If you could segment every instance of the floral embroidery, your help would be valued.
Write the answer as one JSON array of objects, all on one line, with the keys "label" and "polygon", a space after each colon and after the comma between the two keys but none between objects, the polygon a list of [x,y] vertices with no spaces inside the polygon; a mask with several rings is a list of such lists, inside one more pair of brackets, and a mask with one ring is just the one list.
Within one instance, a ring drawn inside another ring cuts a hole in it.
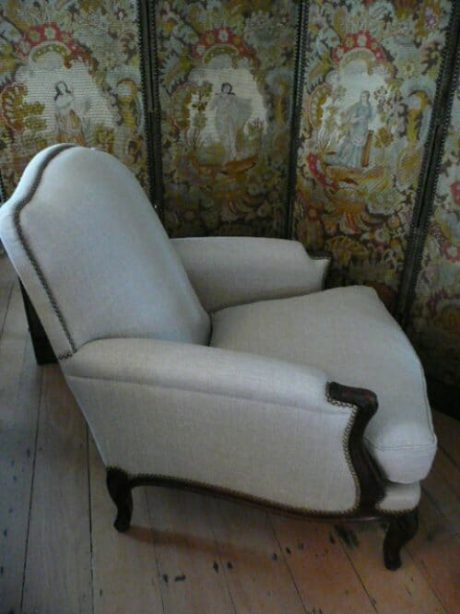
[{"label": "floral embroidery", "polygon": [[[415,11],[403,0],[392,3],[381,0],[370,2],[335,0],[331,2],[311,2],[310,6],[302,121],[298,156],[297,195],[294,213],[295,233],[311,250],[331,249],[333,253],[331,283],[339,285],[350,283],[366,283],[375,285],[389,306],[393,305],[399,286],[422,158],[429,127],[437,77],[439,73],[451,7],[447,0],[420,0]],[[316,217],[313,223],[310,217],[312,209]]]},{"label": "floral embroidery", "polygon": [[10,2],[2,4],[0,11],[2,30],[0,49],[2,60],[0,76],[0,162],[7,196],[13,191],[27,163],[37,151],[56,142],[71,142],[100,148],[114,154],[131,168],[146,188],[148,183],[139,61],[137,42],[138,34],[135,5],[131,0],[80,2],[67,2],[32,3]]},{"label": "floral embroidery", "polygon": [[173,236],[213,234],[276,236],[282,235],[286,207],[291,105],[295,57],[295,38],[297,22],[297,3],[291,0],[228,3],[208,0],[196,4],[162,0],[156,6],[157,14],[160,99],[162,111],[162,157],[165,191],[165,225]]}]

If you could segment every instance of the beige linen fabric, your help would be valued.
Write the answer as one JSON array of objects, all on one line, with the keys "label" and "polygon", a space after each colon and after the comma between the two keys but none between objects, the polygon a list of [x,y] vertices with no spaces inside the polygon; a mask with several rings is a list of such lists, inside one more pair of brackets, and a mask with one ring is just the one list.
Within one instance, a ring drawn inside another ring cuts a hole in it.
[{"label": "beige linen fabric", "polygon": [[318,291],[322,289],[329,262],[328,258],[312,259],[307,253],[302,245],[296,241],[249,237],[207,237],[199,238],[172,239],[172,243],[179,256],[203,306],[209,312],[229,306],[262,300],[294,296]]},{"label": "beige linen fabric", "polygon": [[[29,164],[14,195],[0,210],[0,232],[6,249],[27,290],[58,355],[73,350],[90,339],[117,336],[153,337],[195,343],[208,343],[210,330],[209,317],[199,302],[181,263],[152,207],[132,173],[111,155],[81,147],[71,147],[59,153],[39,173],[40,165],[58,147],[45,150]],[[32,265],[18,234],[17,213],[23,199],[37,179],[38,186],[30,201],[20,210],[19,221],[25,240],[36,260],[39,272]],[[63,333],[63,326],[43,288],[43,280],[48,283],[69,333]]]},{"label": "beige linen fabric", "polygon": [[353,508],[357,499],[356,484],[349,466],[344,445],[344,434],[350,422],[352,409],[329,404],[326,398],[326,375],[320,371],[271,359],[200,346],[141,339],[115,339],[91,342],[84,346],[70,359],[63,362],[64,372],[94,434],[104,462],[132,472],[162,475],[195,481],[231,490],[295,508],[322,511],[343,511]]},{"label": "beige linen fabric", "polygon": [[424,377],[420,362],[408,339],[371,288],[354,286],[346,288],[337,288],[301,297],[271,301],[265,301],[218,311],[213,316],[213,331],[211,345],[226,350],[249,352],[318,368],[328,373],[328,377],[345,385],[369,388],[377,394],[380,407],[366,430],[365,441],[389,481],[405,483],[417,482],[426,476],[431,466],[436,449],[436,439],[433,430]]}]

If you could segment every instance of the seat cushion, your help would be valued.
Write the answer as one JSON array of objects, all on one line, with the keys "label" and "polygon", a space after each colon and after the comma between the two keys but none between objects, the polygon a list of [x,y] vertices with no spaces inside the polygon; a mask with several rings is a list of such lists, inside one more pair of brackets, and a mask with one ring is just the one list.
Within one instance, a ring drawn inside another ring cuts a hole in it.
[{"label": "seat cushion", "polygon": [[379,409],[368,425],[365,435],[365,442],[387,479],[399,483],[412,483],[424,478],[430,469],[436,449],[436,438],[434,434],[423,372],[420,362],[408,339],[382,303],[373,289],[359,286],[343,287],[299,297],[258,302],[224,309],[214,314],[211,346],[263,355],[313,366],[324,370],[330,379],[346,385],[369,388],[378,395]]}]

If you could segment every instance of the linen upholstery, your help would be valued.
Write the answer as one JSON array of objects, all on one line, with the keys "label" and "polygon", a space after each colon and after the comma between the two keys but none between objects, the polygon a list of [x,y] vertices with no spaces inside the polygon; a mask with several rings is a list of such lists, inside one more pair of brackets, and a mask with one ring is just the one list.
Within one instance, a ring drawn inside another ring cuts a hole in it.
[{"label": "linen upholstery", "polygon": [[57,311],[52,308],[49,297],[44,286],[32,264],[18,235],[17,228],[14,222],[14,217],[20,202],[32,193],[34,185],[40,175],[40,170],[48,157],[61,150],[61,145],[56,145],[43,150],[33,157],[27,166],[10,200],[0,207],[0,235],[2,243],[17,273],[33,300],[34,307],[40,315],[40,320],[46,331],[52,346],[57,356],[72,352],[72,346],[64,328],[59,319]]},{"label": "linen upholstery", "polygon": [[301,509],[333,512],[351,510],[357,501],[357,488],[344,450],[344,435],[353,411],[350,407],[335,406],[326,400],[326,374],[316,369],[263,357],[195,345],[143,339],[111,339],[91,342],[83,346],[73,357],[62,362],[67,381],[83,409],[105,464],[121,467],[129,472],[162,475],[197,481]]},{"label": "linen upholstery", "polygon": [[390,482],[385,483],[385,496],[376,506],[379,511],[386,512],[399,512],[399,513],[415,509],[419,503],[421,495],[421,486],[419,482],[415,482],[410,484],[402,484]]},{"label": "linen upholstery", "polygon": [[173,239],[172,242],[179,256],[203,306],[209,312],[233,305],[268,299],[280,298],[316,292],[322,289],[329,262],[328,258],[311,259],[300,242],[296,241],[250,237],[195,237],[182,239]]},{"label": "linen upholstery", "polygon": [[266,301],[224,309],[213,314],[211,346],[231,351],[251,352],[324,370],[334,380],[352,386],[369,388],[376,393],[379,401],[379,409],[368,425],[365,435],[366,444],[389,481],[404,483],[415,482],[425,477],[430,469],[436,449],[436,439],[433,430],[424,377],[420,362],[406,336],[388,312],[372,288],[356,287],[337,288],[305,296],[273,301]]},{"label": "linen upholstery", "polygon": [[[298,242],[237,237],[169,241],[156,215],[131,173],[111,156],[80,147],[61,145],[46,150],[32,160],[12,198],[0,210],[0,236],[45,328],[66,377],[88,421],[105,464],[136,474],[161,475],[213,486],[306,511],[340,513],[354,510],[359,501],[359,487],[346,447],[355,409],[351,406],[336,406],[325,397],[327,380],[373,389],[379,397],[380,408],[367,429],[366,443],[389,480],[381,509],[399,511],[416,506],[420,493],[418,481],[426,474],[433,458],[435,446],[421,369],[410,344],[371,289],[349,288],[319,292],[328,262],[311,260]],[[185,268],[207,310],[214,311],[212,340],[210,317],[200,303]]]},{"label": "linen upholstery", "polygon": [[[21,278],[57,353],[71,352],[90,339],[117,336],[154,337],[193,343],[208,343],[210,329],[209,317],[199,302],[180,261],[141,187],[128,169],[109,154],[81,147],[72,147],[65,149],[52,158],[40,174],[40,167],[50,153],[59,151],[59,147],[46,150],[28,166],[14,195],[0,210],[1,232],[5,247]],[[57,318],[36,268],[32,267],[15,223],[15,213],[37,180],[38,186],[29,203],[22,208],[19,217],[24,236],[33,253],[44,281],[48,280],[62,318]],[[62,320],[66,323],[67,333],[63,332]]]}]

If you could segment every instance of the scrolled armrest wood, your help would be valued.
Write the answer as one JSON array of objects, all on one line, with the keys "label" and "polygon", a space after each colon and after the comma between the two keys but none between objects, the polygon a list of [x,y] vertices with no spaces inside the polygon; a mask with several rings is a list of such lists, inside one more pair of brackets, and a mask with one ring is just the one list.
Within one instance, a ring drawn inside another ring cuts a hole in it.
[{"label": "scrolled armrest wood", "polygon": [[338,405],[355,407],[357,411],[348,436],[348,452],[359,483],[360,493],[359,510],[363,513],[375,513],[376,504],[385,496],[384,481],[376,465],[364,444],[364,432],[369,422],[378,409],[378,402],[376,394],[370,390],[342,385],[336,382],[329,382],[327,392],[330,402]]}]

